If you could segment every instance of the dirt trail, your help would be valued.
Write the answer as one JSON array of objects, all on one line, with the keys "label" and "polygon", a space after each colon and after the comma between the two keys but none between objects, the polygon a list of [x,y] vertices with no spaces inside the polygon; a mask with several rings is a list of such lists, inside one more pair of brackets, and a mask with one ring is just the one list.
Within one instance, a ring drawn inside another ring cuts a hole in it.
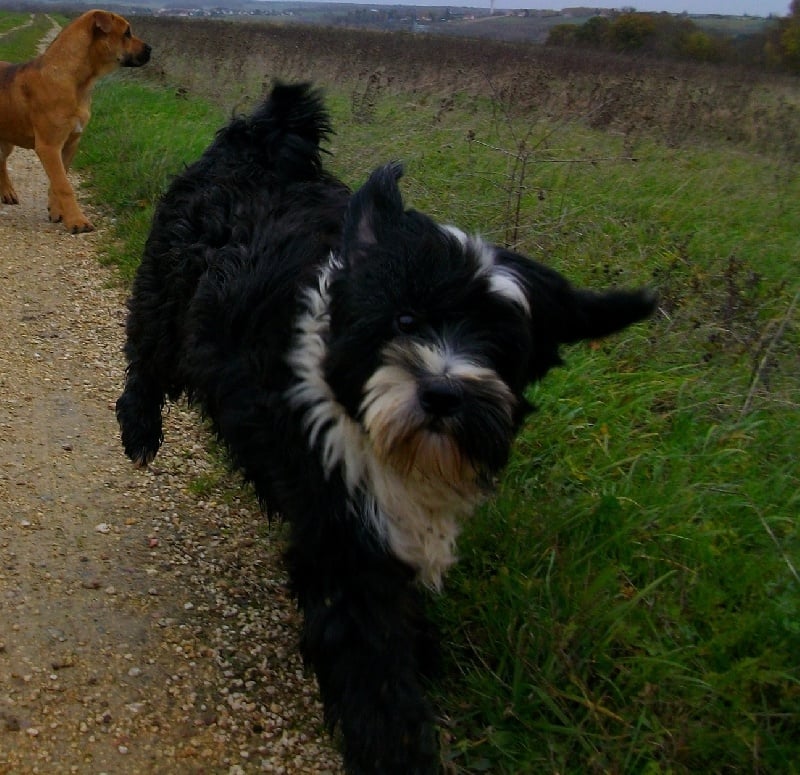
[{"label": "dirt trail", "polygon": [[281,529],[267,526],[252,498],[205,453],[207,438],[189,411],[174,407],[165,424],[166,444],[151,471],[134,471],[120,449],[113,406],[123,381],[124,294],[96,260],[106,215],[93,214],[100,231],[75,237],[46,220],[46,178],[34,154],[17,148],[9,161],[21,205],[0,207],[0,773],[145,773],[340,772],[340,761],[323,730],[316,685],[303,670],[297,652],[297,615],[287,594],[280,560]]},{"label": "dirt trail", "polygon": [[0,40],[7,35],[32,26],[34,21],[34,15],[30,13],[28,20],[17,26],[8,28],[4,33],[0,33]]}]

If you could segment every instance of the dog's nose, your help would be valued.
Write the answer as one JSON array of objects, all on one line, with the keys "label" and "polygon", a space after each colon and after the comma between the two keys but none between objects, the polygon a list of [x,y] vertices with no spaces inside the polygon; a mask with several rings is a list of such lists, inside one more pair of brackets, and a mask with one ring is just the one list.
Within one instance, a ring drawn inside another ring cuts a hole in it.
[{"label": "dog's nose", "polygon": [[439,417],[450,417],[458,411],[462,403],[462,392],[457,384],[449,381],[439,381],[423,386],[419,392],[419,400],[421,408],[427,413]]}]

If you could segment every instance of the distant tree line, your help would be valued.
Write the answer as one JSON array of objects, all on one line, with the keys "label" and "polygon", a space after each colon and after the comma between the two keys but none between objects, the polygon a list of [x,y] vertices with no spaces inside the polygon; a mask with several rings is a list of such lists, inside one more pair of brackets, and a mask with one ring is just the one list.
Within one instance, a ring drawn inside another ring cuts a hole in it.
[{"label": "distant tree line", "polygon": [[744,64],[770,67],[800,73],[800,0],[792,0],[789,16],[772,21],[762,32],[733,36],[701,28],[688,17],[662,13],[641,13],[632,11],[606,16],[594,16],[582,24],[563,24],[555,26],[549,31],[547,45],[575,48],[589,48],[624,53],[634,53],[702,62]]},{"label": "distant tree line", "polygon": [[790,16],[780,19],[766,41],[765,53],[769,62],[780,66],[789,71],[800,74],[800,0],[792,0],[790,7]]}]

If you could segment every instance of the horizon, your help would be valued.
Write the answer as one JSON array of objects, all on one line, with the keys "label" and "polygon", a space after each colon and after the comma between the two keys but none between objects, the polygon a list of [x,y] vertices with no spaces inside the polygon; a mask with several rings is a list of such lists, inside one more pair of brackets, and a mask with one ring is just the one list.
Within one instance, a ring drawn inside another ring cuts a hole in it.
[{"label": "horizon", "polygon": [[[627,3],[610,0],[592,0],[586,3],[576,2],[568,3],[562,0],[562,4],[546,0],[494,0],[494,10],[549,10],[560,11],[567,8],[616,9],[632,9],[636,11],[653,13],[664,12],[675,14],[739,16],[761,17],[778,16],[784,17],[789,15],[790,0],[648,0]],[[405,2],[401,0],[295,0],[299,2],[324,2],[381,6],[386,5],[393,6],[463,7],[487,10],[491,5],[491,0],[480,2],[469,0],[450,2],[439,0],[421,0]],[[279,0],[257,0],[261,2],[270,2]]]},{"label": "horizon", "polygon": [[[673,14],[739,16],[761,17],[766,18],[771,16],[784,17],[789,16],[790,0],[643,0],[627,3],[610,0],[591,0],[585,3],[548,0],[493,0],[494,10],[546,10],[561,11],[566,8],[615,9],[631,9],[635,11],[653,13],[665,12]],[[382,6],[386,5],[432,7],[462,7],[486,10],[492,6],[492,0],[457,0],[450,2],[439,0],[417,0],[404,2],[400,0],[293,0],[300,3],[307,2],[338,3]],[[52,5],[46,0],[28,0],[31,5]],[[286,2],[286,0],[256,0],[260,2]],[[186,0],[186,5],[191,7],[191,0]],[[225,0],[219,0],[219,5],[224,5]],[[0,0],[0,9],[6,5]]]}]

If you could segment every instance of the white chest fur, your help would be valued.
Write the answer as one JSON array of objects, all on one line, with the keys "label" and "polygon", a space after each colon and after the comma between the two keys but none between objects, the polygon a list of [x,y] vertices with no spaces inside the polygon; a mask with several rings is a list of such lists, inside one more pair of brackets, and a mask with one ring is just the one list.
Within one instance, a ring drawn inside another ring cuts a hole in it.
[{"label": "white chest fur", "polygon": [[393,554],[414,568],[420,581],[429,587],[438,588],[447,569],[455,560],[455,546],[461,522],[484,497],[478,486],[457,486],[440,477],[428,476],[416,469],[402,473],[385,464],[375,453],[368,435],[362,427],[350,417],[336,399],[324,378],[323,366],[328,328],[327,303],[327,274],[323,274],[318,288],[314,288],[307,296],[307,311],[298,321],[295,344],[287,359],[298,380],[286,396],[292,404],[303,411],[310,446],[319,445],[326,476],[340,468],[354,507],[366,524]]}]

